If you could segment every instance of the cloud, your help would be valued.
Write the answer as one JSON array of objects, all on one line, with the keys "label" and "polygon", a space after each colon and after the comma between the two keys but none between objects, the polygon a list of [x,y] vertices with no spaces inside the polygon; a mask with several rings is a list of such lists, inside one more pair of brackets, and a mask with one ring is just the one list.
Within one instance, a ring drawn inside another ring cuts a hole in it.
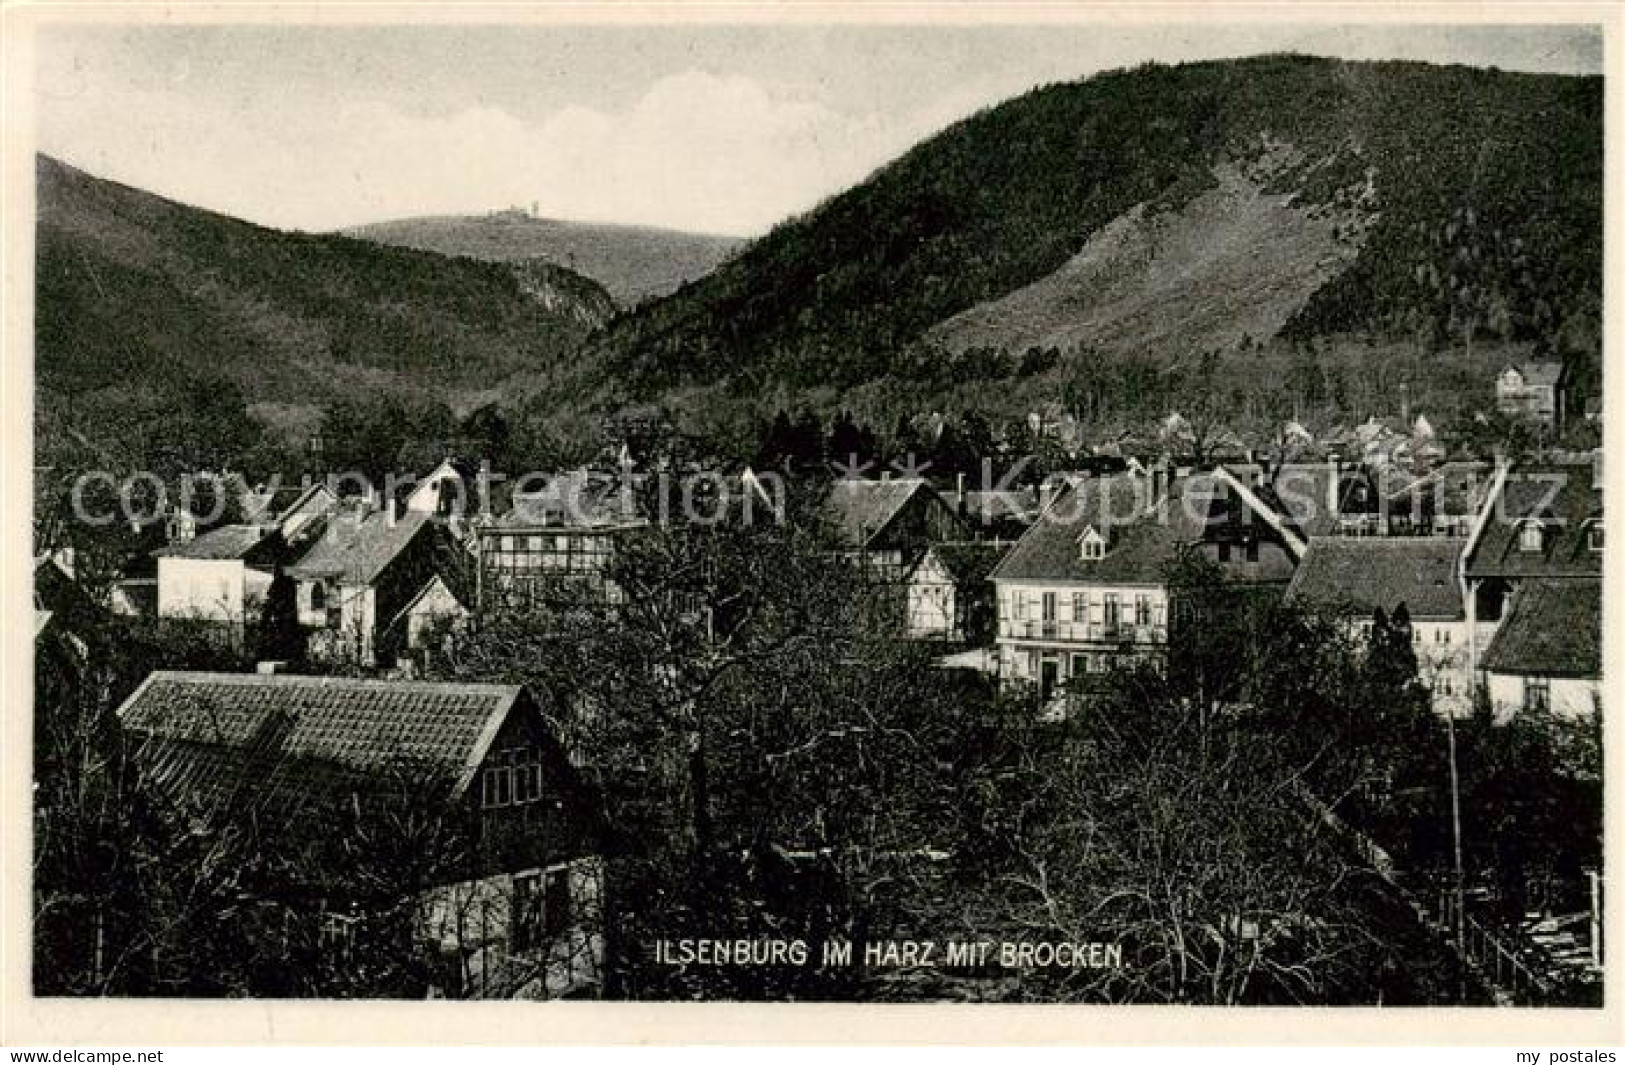
[{"label": "cloud", "polygon": [[88,85],[68,98],[41,97],[41,147],[102,175],[268,224],[316,230],[417,214],[467,212],[535,202],[549,216],[750,235],[843,189],[970,104],[938,104],[910,116],[844,112],[808,98],[778,95],[750,78],[689,71],[661,78],[621,110],[569,105],[529,122],[496,107],[476,106],[437,115],[414,114],[385,101],[303,99],[295,91],[276,99],[220,101],[186,87],[111,92],[111,86]]}]

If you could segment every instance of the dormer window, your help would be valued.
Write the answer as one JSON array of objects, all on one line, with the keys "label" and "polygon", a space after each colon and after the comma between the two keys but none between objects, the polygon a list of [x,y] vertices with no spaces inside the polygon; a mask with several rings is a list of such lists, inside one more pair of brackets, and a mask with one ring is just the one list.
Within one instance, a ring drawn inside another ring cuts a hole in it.
[{"label": "dormer window", "polygon": [[1526,521],[1521,527],[1519,535],[1519,550],[1524,553],[1540,553],[1544,547],[1544,540],[1542,524],[1537,521]]},{"label": "dormer window", "polygon": [[1091,525],[1086,528],[1079,538],[1079,546],[1080,558],[1084,561],[1093,561],[1102,559],[1106,552],[1107,543],[1105,537]]}]

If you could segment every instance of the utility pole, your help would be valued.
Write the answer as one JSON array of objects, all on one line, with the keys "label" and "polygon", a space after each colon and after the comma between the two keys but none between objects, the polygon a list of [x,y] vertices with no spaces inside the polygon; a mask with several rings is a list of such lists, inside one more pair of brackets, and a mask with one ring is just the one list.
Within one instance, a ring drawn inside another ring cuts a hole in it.
[{"label": "utility pole", "polygon": [[1464,899],[1464,880],[1459,782],[1454,717],[1454,713],[1446,713],[1454,856],[1454,934],[1458,953],[1464,961],[1466,957]]}]

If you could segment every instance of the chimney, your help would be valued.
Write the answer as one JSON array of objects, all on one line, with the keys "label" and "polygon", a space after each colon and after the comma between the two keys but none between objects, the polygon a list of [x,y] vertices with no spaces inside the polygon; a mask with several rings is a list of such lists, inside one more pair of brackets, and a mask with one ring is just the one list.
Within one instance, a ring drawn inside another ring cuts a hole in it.
[{"label": "chimney", "polygon": [[1040,514],[1047,510],[1053,501],[1055,493],[1054,485],[1051,479],[1045,478],[1038,486],[1038,506]]}]

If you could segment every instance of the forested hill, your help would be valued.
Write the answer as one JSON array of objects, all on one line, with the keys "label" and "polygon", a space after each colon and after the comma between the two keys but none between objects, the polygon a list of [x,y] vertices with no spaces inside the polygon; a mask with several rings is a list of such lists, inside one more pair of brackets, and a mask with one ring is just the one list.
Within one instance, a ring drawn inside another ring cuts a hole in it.
[{"label": "forested hill", "polygon": [[38,159],[36,365],[41,413],[69,420],[85,436],[123,442],[174,437],[181,427],[205,423],[200,407],[240,421],[248,403],[313,409],[336,398],[418,394],[439,401],[494,388],[513,373],[544,381],[614,309],[601,286],[559,266],[533,263],[496,264],[383,246],[344,237],[281,232],[174,202],[98,178],[42,155]]},{"label": "forested hill", "polygon": [[345,234],[380,243],[495,261],[541,260],[570,267],[598,281],[623,306],[666,295],[715,268],[743,242],[737,238],[690,233],[652,227],[575,222],[543,218],[516,209],[483,215],[410,218],[353,227]]},{"label": "forested hill", "polygon": [[1424,348],[1507,338],[1555,346],[1596,319],[1601,280],[1602,79],[1520,74],[1470,68],[1281,56],[1133,69],[1038,89],[948,128],[806,216],[786,222],[694,285],[614,323],[587,364],[600,392],[631,400],[707,388],[855,386],[888,378],[953,384],[1004,377],[1026,346],[1053,344],[1059,356],[1037,364],[1052,376],[1119,351],[1171,361],[1201,349],[1331,335],[1404,336]]}]

